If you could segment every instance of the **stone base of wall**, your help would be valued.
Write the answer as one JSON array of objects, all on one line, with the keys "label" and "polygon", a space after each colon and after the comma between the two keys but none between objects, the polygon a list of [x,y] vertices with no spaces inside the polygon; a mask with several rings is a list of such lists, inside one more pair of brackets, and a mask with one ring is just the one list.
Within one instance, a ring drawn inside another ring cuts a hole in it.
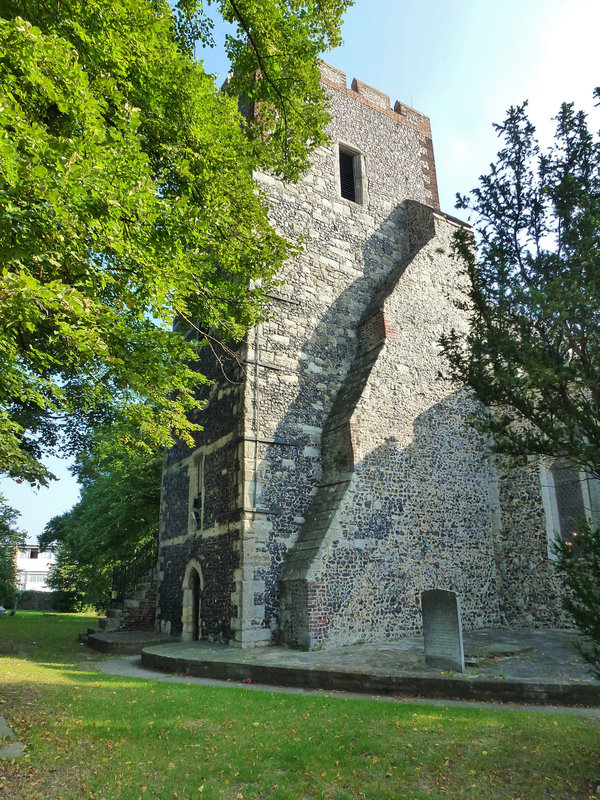
[{"label": "stone base of wall", "polygon": [[151,631],[155,630],[156,616],[157,590],[155,586],[151,586],[145,590],[145,596],[137,601],[137,607],[131,608],[124,608],[121,626],[121,630],[134,631]]},{"label": "stone base of wall", "polygon": [[280,586],[280,644],[287,646],[300,649],[311,649],[311,638],[308,619],[308,582],[304,580],[295,580],[293,581],[281,581]]}]

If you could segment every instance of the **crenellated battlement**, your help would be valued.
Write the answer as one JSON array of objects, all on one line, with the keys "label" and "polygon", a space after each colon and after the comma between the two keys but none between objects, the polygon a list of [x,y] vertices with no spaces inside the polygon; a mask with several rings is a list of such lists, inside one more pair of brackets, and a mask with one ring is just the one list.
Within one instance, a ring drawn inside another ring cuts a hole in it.
[{"label": "crenellated battlement", "polygon": [[405,104],[397,100],[392,108],[389,95],[356,78],[352,80],[350,88],[348,87],[346,74],[341,70],[322,61],[320,67],[322,80],[324,84],[345,94],[404,123],[416,130],[427,138],[431,138],[431,130],[430,121],[427,116]]},{"label": "crenellated battlement", "polygon": [[423,149],[421,162],[423,177],[429,188],[430,197],[427,204],[439,209],[439,198],[430,120],[427,116],[405,104],[398,101],[391,107],[389,95],[356,78],[353,79],[350,87],[347,86],[346,74],[341,70],[325,62],[321,62],[320,67],[322,84],[380,113],[415,132],[422,136],[422,145]]}]

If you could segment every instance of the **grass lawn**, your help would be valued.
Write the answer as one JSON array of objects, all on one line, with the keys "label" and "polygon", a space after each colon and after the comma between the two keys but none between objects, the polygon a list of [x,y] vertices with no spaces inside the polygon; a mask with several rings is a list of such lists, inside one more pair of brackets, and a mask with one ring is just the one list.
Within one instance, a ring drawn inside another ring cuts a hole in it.
[{"label": "grass lawn", "polygon": [[219,688],[118,678],[94,670],[101,657],[76,643],[76,634],[87,626],[89,618],[81,615],[45,615],[35,612],[20,612],[14,617],[0,618],[0,712],[27,746],[26,755],[13,761],[0,761],[0,797],[9,800],[71,800],[75,798],[122,800],[221,800],[326,798],[330,800],[423,798],[590,799],[600,778],[600,724],[583,718],[561,715],[425,706],[254,691],[240,687]]}]

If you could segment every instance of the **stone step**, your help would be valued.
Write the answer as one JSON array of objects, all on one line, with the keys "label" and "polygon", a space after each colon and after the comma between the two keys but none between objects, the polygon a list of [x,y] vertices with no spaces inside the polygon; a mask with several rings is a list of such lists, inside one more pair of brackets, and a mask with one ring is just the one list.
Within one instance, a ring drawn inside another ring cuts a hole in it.
[{"label": "stone step", "polygon": [[126,594],[126,599],[130,599],[141,600],[145,599],[147,592],[147,588],[142,588],[141,589],[139,585],[136,589],[131,591]]},{"label": "stone step", "polygon": [[98,618],[99,629],[105,631],[110,631],[118,629],[120,625],[122,617],[122,613],[118,616],[103,616]]},{"label": "stone step", "polygon": [[135,654],[139,654],[144,647],[161,644],[172,643],[174,639],[164,634],[158,634],[153,631],[131,630],[132,631],[102,632],[89,637],[87,643],[89,647],[104,653]]}]

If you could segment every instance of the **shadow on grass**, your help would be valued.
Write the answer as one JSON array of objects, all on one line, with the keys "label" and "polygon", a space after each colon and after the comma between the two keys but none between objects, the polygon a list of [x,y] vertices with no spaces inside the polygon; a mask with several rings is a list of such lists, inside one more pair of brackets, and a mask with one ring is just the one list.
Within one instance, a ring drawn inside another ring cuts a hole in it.
[{"label": "shadow on grass", "polygon": [[[191,684],[174,684],[110,675],[90,670],[94,663],[80,659],[79,646],[67,641],[71,623],[80,626],[81,617],[64,625],[42,626],[44,637],[30,659],[3,658],[3,701],[0,712],[27,746],[27,754],[0,773],[0,795],[12,800],[98,798],[161,800],[168,797],[237,800],[296,800],[311,797],[345,800],[362,797],[383,800],[450,796],[484,800],[500,797],[526,797],[530,800],[553,797],[569,800],[588,798],[597,767],[600,730],[583,718],[465,708],[439,708],[310,695],[294,695]],[[52,655],[54,634],[60,630],[66,637],[57,657]]]},{"label": "shadow on grass", "polygon": [[[203,798],[272,798],[282,800],[307,797],[348,798],[388,798],[442,796],[445,787],[452,786],[452,796],[472,798],[523,797],[533,800],[549,796],[572,800],[588,797],[589,782],[597,765],[599,730],[581,719],[481,709],[446,709],[326,697],[247,692],[242,689],[165,683],[104,675],[49,662],[35,664],[37,672],[46,674],[44,683],[29,678],[10,684],[10,723],[28,746],[27,772],[18,772],[17,789],[7,796],[26,799],[25,780],[37,780],[44,799],[86,797],[154,798],[199,796],[199,787],[204,785]],[[59,793],[51,783],[51,777],[61,788]]]}]

